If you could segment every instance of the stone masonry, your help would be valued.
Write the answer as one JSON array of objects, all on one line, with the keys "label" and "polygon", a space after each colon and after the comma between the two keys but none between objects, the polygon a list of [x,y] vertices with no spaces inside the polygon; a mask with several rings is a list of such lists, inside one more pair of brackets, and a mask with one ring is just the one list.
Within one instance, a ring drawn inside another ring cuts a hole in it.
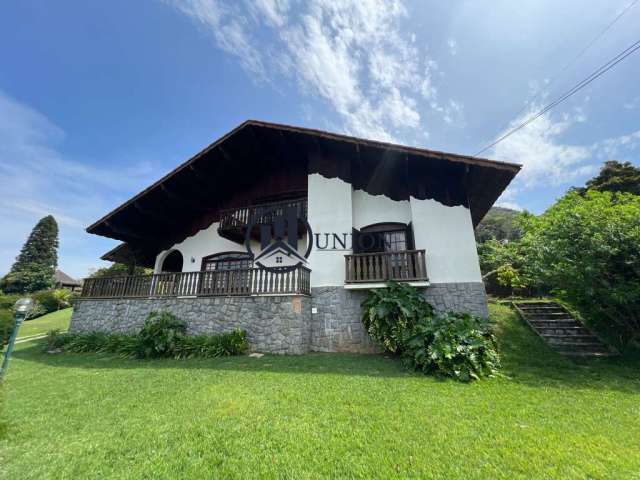
[{"label": "stone masonry", "polygon": [[[300,354],[310,351],[370,353],[379,351],[366,332],[361,321],[361,303],[366,295],[366,290],[348,290],[340,286],[312,288],[312,296],[266,296],[138,299],[82,299],[75,305],[70,331],[135,332],[139,330],[148,314],[154,311],[169,311],[187,322],[189,334],[217,334],[239,328],[247,331],[248,339],[252,350],[281,354]],[[451,311],[468,312],[483,316],[488,315],[484,285],[479,283],[449,283],[433,284],[423,290],[423,294],[438,312]]]},{"label": "stone masonry", "polygon": [[450,311],[459,312],[467,312],[484,317],[488,317],[487,299],[483,282],[468,282],[466,283],[442,283],[432,284],[424,290],[424,296],[434,307],[437,312],[446,312]]},{"label": "stone masonry", "polygon": [[186,322],[189,334],[217,334],[231,331],[236,328],[246,330],[251,349],[263,352],[281,354],[300,354],[309,351],[310,327],[308,320],[310,313],[310,298],[306,296],[265,296],[237,297],[224,297],[136,299],[89,299],[77,301],[70,326],[71,331],[137,332],[142,326],[147,315],[154,311],[169,311]]},{"label": "stone masonry", "polygon": [[312,287],[311,342],[311,349],[315,351],[334,352],[343,351],[347,352],[370,353],[379,351],[365,330],[361,320],[361,304],[368,292],[361,290],[347,290],[342,287]]}]

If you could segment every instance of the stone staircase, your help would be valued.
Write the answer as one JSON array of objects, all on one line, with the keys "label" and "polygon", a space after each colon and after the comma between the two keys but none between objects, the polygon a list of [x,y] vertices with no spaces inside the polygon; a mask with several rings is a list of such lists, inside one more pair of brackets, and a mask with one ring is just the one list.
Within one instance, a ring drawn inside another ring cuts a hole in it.
[{"label": "stone staircase", "polygon": [[610,356],[617,353],[604,343],[575,318],[562,306],[555,302],[514,302],[513,306],[526,323],[554,350],[563,355],[594,357]]}]

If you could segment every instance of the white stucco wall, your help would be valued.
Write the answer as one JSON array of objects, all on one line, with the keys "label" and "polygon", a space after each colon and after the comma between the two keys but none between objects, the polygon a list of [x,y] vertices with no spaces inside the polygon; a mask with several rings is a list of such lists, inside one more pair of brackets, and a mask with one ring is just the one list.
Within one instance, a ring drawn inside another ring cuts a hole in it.
[{"label": "white stucco wall", "polygon": [[472,221],[470,211],[463,206],[448,207],[434,200],[419,200],[412,197],[410,201],[416,248],[426,250],[427,271],[430,283],[467,282],[481,282],[481,277]]},{"label": "white stucco wall", "polygon": [[[162,264],[167,254],[173,250],[179,250],[183,257],[183,272],[200,271],[203,257],[213,254],[232,251],[237,252],[246,252],[245,245],[233,242],[219,235],[217,230],[220,222],[216,222],[207,228],[198,232],[193,236],[189,237],[182,242],[174,245],[171,249],[166,250],[157,255],[154,269],[154,273],[159,273],[162,268]],[[306,235],[298,241],[298,252],[304,254],[307,244]],[[260,248],[259,242],[253,240],[251,244],[254,253],[259,252]],[[191,257],[195,260],[193,263]]]},{"label": "white stucco wall", "polygon": [[[310,225],[314,233],[351,233],[353,224],[352,205],[352,185],[338,178],[328,179],[319,174],[311,174],[308,178],[308,217]],[[345,278],[345,262],[344,255],[352,251],[319,250],[314,248],[309,258],[309,267],[312,271],[311,276],[311,287],[343,285]]]},{"label": "white stucco wall", "polygon": [[373,224],[385,222],[399,222],[407,224],[411,221],[411,210],[409,201],[395,201],[383,195],[372,195],[362,190],[353,190],[352,197],[353,226],[357,229]]},{"label": "white stucco wall", "polygon": [[[481,278],[470,211],[462,206],[448,207],[434,200],[420,200],[413,198],[408,201],[395,201],[383,196],[373,196],[361,190],[354,191],[351,185],[338,178],[329,179],[317,174],[311,174],[308,180],[308,219],[314,233],[350,233],[354,227],[359,229],[367,225],[383,222],[412,222],[416,249],[426,249],[427,272],[431,283],[480,282]],[[245,251],[244,246],[221,237],[217,234],[218,222],[177,244],[171,249],[160,253],[156,259],[155,272],[159,272],[166,254],[173,249],[179,250],[183,256],[183,272],[200,271],[203,256],[228,251]],[[345,285],[345,263],[344,256],[352,250],[320,250],[313,248],[307,266],[312,270],[311,283],[312,287]],[[298,251],[303,254],[306,246],[306,238],[300,240]],[[256,252],[260,249],[256,241],[254,247]]]},{"label": "white stucco wall", "polygon": [[[183,272],[200,271],[202,258],[211,254],[229,251],[245,251],[244,245],[238,244],[229,240],[219,236],[217,230],[220,223],[216,222],[207,228],[198,232],[193,236],[187,238],[182,242],[175,245],[170,249],[162,252],[157,256],[154,271],[156,273],[161,272],[162,263],[167,253],[172,250],[179,250],[183,257]],[[196,261],[191,262],[192,256]]]}]

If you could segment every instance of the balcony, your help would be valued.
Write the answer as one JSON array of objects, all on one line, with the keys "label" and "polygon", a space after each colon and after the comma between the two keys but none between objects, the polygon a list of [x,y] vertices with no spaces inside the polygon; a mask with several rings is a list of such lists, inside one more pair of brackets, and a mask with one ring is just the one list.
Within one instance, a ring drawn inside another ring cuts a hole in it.
[{"label": "balcony", "polygon": [[[219,235],[232,241],[239,243],[243,243],[245,239],[247,226],[251,223],[256,224],[271,224],[273,217],[285,215],[288,208],[292,207],[296,209],[297,217],[301,219],[307,219],[307,198],[299,198],[282,201],[256,204],[251,206],[227,209],[221,211],[220,216],[220,223],[218,229]],[[301,235],[305,232],[300,228],[299,234]],[[255,233],[257,240],[257,232],[252,232],[252,236]]]},{"label": "balcony", "polygon": [[406,251],[388,252],[364,253],[345,255],[345,282],[353,288],[358,288],[358,284],[364,289],[364,284],[375,283],[384,283],[390,280],[405,282],[413,282],[426,285],[428,281],[424,250],[404,250]]},{"label": "balcony", "polygon": [[85,279],[80,298],[93,299],[186,297],[236,296],[310,294],[310,270],[303,266],[298,266],[294,270],[277,272],[256,268],[251,268],[232,270],[219,270],[145,275],[92,278]]}]

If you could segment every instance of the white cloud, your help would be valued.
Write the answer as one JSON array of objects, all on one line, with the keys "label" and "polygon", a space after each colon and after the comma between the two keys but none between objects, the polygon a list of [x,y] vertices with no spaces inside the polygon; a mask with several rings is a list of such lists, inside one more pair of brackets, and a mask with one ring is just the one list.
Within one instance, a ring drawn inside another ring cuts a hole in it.
[{"label": "white cloud", "polygon": [[[306,94],[323,99],[342,120],[342,129],[350,134],[389,141],[418,137],[416,133],[426,134],[425,114],[433,113],[453,124],[452,106],[440,106],[432,73],[438,70],[437,63],[416,46],[415,34],[404,31],[401,25],[408,13],[400,0],[352,0],[337,2],[326,0],[312,0],[296,3],[294,10],[286,0],[259,0],[242,9],[245,4],[222,0],[168,0],[183,12],[209,28],[218,47],[237,57],[244,68],[253,73],[259,72],[264,79],[278,75],[294,80]],[[225,29],[234,30],[233,42],[223,35]],[[269,38],[259,37],[257,31],[271,29]],[[458,117],[462,115],[461,107],[457,112]]]},{"label": "white cloud", "polygon": [[28,106],[16,101],[0,91],[0,184],[2,188],[2,197],[0,201],[0,246],[0,275],[7,271],[31,229],[40,218],[51,213],[57,219],[60,229],[60,266],[72,275],[84,276],[89,265],[99,264],[99,252],[87,247],[89,237],[82,229],[113,207],[113,197],[125,199],[151,180],[153,172],[148,162],[135,163],[128,167],[116,166],[98,166],[68,158],[61,153],[60,147],[65,137],[64,132],[46,117]]},{"label": "white cloud", "polygon": [[[524,166],[517,178],[517,182],[528,188],[542,184],[550,184],[555,185],[564,184],[578,177],[584,176],[594,170],[594,166],[588,163],[592,158],[591,149],[587,146],[567,144],[563,142],[563,135],[574,125],[585,120],[583,111],[579,111],[574,114],[565,114],[558,119],[549,112],[543,115],[533,122],[499,143],[494,148],[491,157],[500,160],[520,163]],[[522,115],[512,121],[507,130],[514,128],[540,109],[538,105],[531,105],[530,109]]]},{"label": "white cloud", "polygon": [[[583,107],[576,107],[573,112],[559,115],[548,112],[536,120],[501,142],[493,148],[490,157],[500,160],[519,163],[524,166],[512,185],[505,191],[496,204],[501,206],[516,205],[517,194],[541,186],[551,186],[570,185],[574,182],[583,180],[597,173],[603,161],[612,159],[628,160],[640,146],[640,130],[588,144],[572,144],[565,141],[564,137],[571,128],[587,120]],[[520,124],[541,108],[536,105],[531,105],[527,112],[512,121],[506,131]]]},{"label": "white cloud", "polygon": [[595,144],[593,148],[599,158],[607,160],[614,159],[622,159],[620,157],[631,151],[635,151],[640,145],[640,129],[634,132],[620,136],[606,139]]},{"label": "white cloud", "polygon": [[280,27],[287,23],[287,14],[290,7],[288,0],[250,0],[248,3],[249,8],[253,8],[255,13],[263,16],[268,23],[273,26]]},{"label": "white cloud", "polygon": [[448,47],[451,55],[454,56],[457,54],[457,41],[454,39],[448,39],[447,42]]},{"label": "white cloud", "polygon": [[[183,12],[208,28],[213,35],[219,48],[237,57],[244,69],[263,78],[265,70],[259,51],[251,43],[248,24],[249,18],[240,14],[238,9],[214,0],[193,0],[175,1],[167,0]],[[280,2],[261,1],[257,4],[268,9],[269,4],[279,4]],[[273,22],[279,11],[274,7],[268,20]]]},{"label": "white cloud", "polygon": [[516,203],[507,201],[497,201],[495,205],[499,207],[511,209],[511,210],[522,211],[524,210],[523,207]]},{"label": "white cloud", "polygon": [[638,96],[628,101],[623,104],[624,109],[629,110],[634,110],[639,107],[640,107],[640,96]]}]

